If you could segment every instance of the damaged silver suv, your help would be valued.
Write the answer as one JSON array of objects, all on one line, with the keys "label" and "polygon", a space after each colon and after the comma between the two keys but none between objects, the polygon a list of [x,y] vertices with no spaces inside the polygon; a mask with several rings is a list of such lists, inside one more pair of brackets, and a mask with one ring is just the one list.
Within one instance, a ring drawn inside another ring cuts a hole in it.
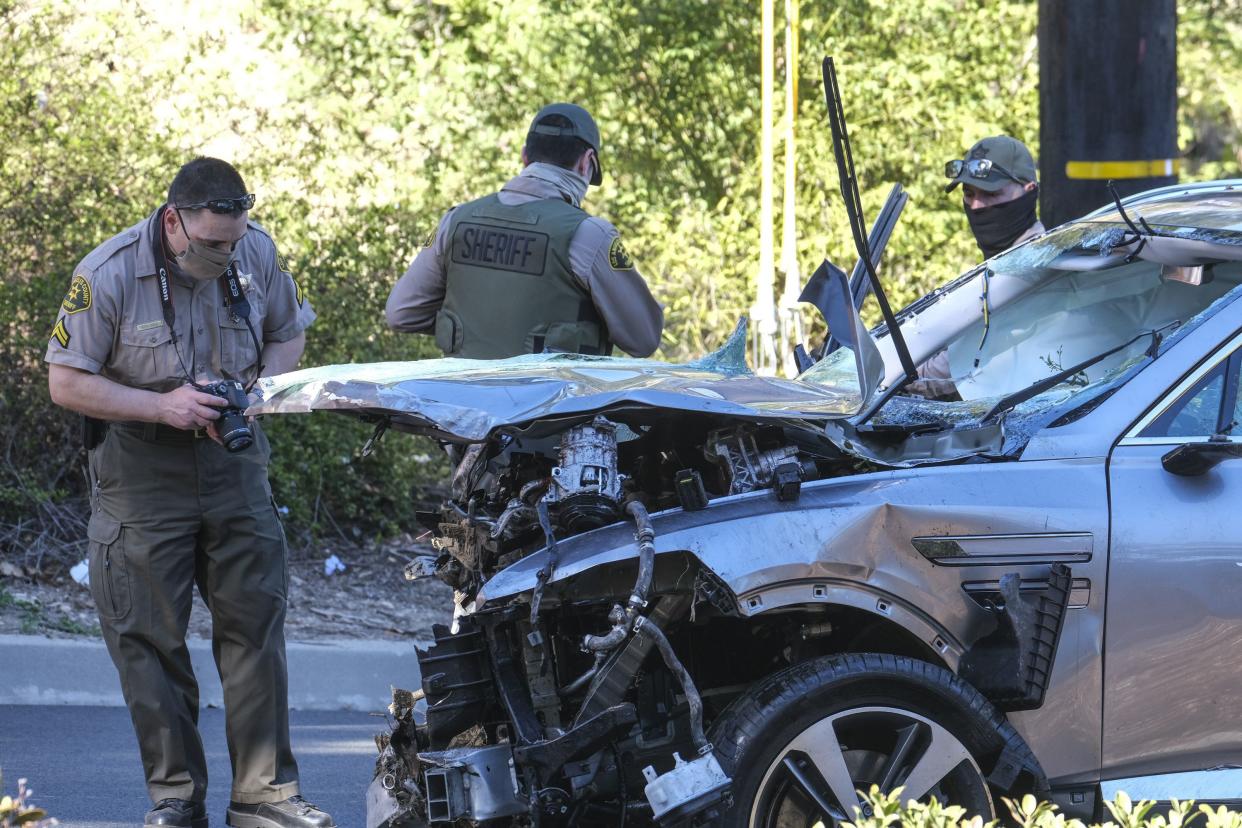
[{"label": "damaged silver suv", "polygon": [[[906,796],[956,802],[987,818],[998,813],[999,796],[1033,791],[1086,818],[1115,788],[1151,798],[1242,798],[1242,589],[1241,457],[1242,453],[1242,180],[1166,188],[1119,202],[998,256],[894,315],[897,325],[864,330],[841,271],[821,273],[834,335],[825,355],[792,381],[757,376],[745,369],[743,329],[719,352],[691,365],[549,353],[493,362],[452,360],[313,368],[267,381],[258,413],[330,410],[443,441],[456,462],[451,500],[423,519],[439,552],[411,563],[409,577],[440,577],[457,591],[454,620],[420,656],[421,689],[396,692],[368,801],[370,825],[835,825],[853,814],[859,789],[904,787]],[[936,400],[914,395],[907,368],[945,351],[953,388]]]}]

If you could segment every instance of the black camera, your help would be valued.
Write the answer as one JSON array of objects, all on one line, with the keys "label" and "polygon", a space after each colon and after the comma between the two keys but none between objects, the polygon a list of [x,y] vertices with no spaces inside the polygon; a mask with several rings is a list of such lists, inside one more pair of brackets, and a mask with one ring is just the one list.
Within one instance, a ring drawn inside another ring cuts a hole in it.
[{"label": "black camera", "polygon": [[219,410],[219,417],[216,422],[217,432],[226,449],[232,453],[243,451],[253,444],[254,436],[244,412],[250,403],[248,394],[240,383],[233,381],[220,381],[214,383],[196,386],[200,391],[225,399],[228,404]]}]

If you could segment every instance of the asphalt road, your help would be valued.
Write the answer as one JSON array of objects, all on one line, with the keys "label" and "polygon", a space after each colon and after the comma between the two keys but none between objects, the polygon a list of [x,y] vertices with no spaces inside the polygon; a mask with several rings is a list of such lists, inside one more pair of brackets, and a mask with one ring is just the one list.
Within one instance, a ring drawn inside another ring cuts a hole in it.
[{"label": "asphalt road", "polygon": [[[33,801],[67,828],[119,828],[140,825],[149,806],[137,745],[125,707],[32,706],[0,706],[0,761],[5,793],[15,793],[17,779],[24,777],[34,792]],[[291,711],[293,749],[299,763],[303,795],[332,814],[340,828],[365,825],[365,790],[371,779],[375,749],[372,735],[385,727],[384,720],[363,712]],[[230,785],[230,771],[222,710],[210,708],[202,711],[199,721],[209,764],[208,806],[211,826],[223,826]]]}]

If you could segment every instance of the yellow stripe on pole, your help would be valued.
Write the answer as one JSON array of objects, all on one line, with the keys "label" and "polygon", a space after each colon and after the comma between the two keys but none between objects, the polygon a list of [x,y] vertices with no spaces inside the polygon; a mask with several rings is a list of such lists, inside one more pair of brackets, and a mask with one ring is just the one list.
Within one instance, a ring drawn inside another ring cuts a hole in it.
[{"label": "yellow stripe on pole", "polygon": [[1177,175],[1180,167],[1180,159],[1164,159],[1124,161],[1067,161],[1066,166],[1066,175],[1069,179],[1092,180],[1153,178]]}]

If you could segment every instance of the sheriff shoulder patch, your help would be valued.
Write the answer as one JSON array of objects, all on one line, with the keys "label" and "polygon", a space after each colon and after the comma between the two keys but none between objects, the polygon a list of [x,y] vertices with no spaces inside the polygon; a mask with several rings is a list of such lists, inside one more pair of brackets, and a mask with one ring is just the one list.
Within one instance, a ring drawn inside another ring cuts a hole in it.
[{"label": "sheriff shoulder patch", "polygon": [[72,280],[68,291],[62,303],[62,308],[66,314],[72,314],[88,310],[92,303],[92,294],[90,286],[83,276],[75,275]]},{"label": "sheriff shoulder patch", "polygon": [[436,234],[436,230],[433,230],[428,233],[423,243],[422,247],[427,248],[431,247],[434,242]]},{"label": "sheriff shoulder patch", "polygon": [[610,267],[614,270],[628,270],[633,268],[633,262],[622,243],[620,237],[617,237],[612,240],[608,254]]},{"label": "sheriff shoulder patch", "polygon": [[299,308],[303,306],[305,298],[304,292],[302,287],[298,281],[291,276],[292,281],[295,289],[295,296]]},{"label": "sheriff shoulder patch", "polygon": [[68,347],[71,337],[66,327],[63,316],[56,324],[52,332],[51,338],[58,342],[61,347]]}]

